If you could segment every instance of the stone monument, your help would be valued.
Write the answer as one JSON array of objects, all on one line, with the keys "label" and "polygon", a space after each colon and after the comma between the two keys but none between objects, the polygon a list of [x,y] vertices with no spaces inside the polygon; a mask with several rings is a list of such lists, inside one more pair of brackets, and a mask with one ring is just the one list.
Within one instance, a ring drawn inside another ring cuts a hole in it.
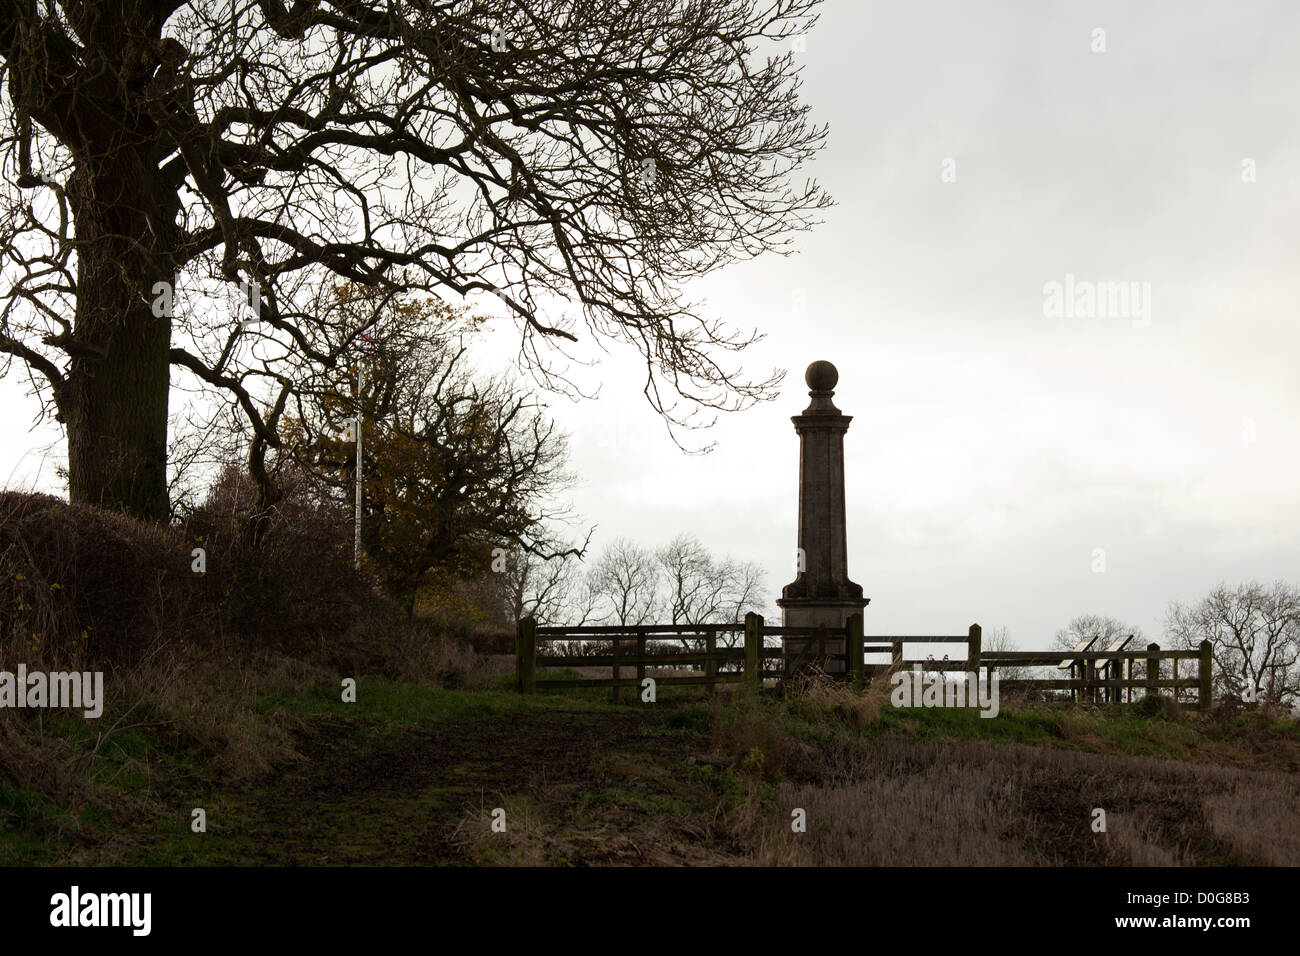
[{"label": "stone monument", "polygon": [[[845,482],[843,439],[852,417],[844,415],[833,403],[832,398],[839,374],[832,362],[821,360],[808,365],[805,376],[811,399],[809,406],[792,420],[800,441],[800,466],[797,577],[784,588],[777,606],[781,607],[784,627],[844,627],[850,616],[861,612],[870,600],[863,597],[863,588],[849,579],[847,569]],[[784,644],[787,661],[792,663],[818,651],[803,637],[786,637]],[[826,641],[826,653],[844,654],[844,639]],[[831,661],[826,670],[844,672],[843,663]]]}]

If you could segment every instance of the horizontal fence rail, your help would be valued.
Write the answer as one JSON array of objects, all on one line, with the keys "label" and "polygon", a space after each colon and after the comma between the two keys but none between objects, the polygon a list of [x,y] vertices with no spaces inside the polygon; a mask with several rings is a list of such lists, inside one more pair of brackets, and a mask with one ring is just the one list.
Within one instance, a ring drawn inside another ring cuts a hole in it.
[{"label": "horizontal fence rail", "polygon": [[559,635],[570,635],[587,637],[602,635],[625,635],[656,634],[696,636],[711,632],[743,631],[746,626],[742,623],[710,625],[609,625],[576,627],[546,626],[536,627],[536,632],[539,637],[553,637]]},{"label": "horizontal fence rail", "polygon": [[[1144,650],[981,651],[982,629],[973,624],[965,635],[863,635],[861,614],[852,616],[845,628],[766,626],[761,615],[750,613],[743,623],[696,625],[658,625],[538,626],[531,617],[519,620],[516,641],[516,688],[523,694],[540,689],[610,688],[616,701],[625,688],[641,689],[648,676],[659,686],[704,686],[707,693],[724,684],[760,687],[768,680],[786,680],[798,673],[816,671],[863,686],[877,676],[917,667],[927,672],[995,673],[1003,690],[1068,691],[1074,701],[1130,703],[1136,690],[1151,698],[1164,690],[1196,690],[1199,707],[1208,711],[1211,701],[1212,658],[1208,641],[1191,650],[1163,650],[1153,643]],[[906,657],[906,644],[966,644],[964,658]],[[1053,666],[1069,670],[1070,678],[1024,678],[1002,675],[1005,669]],[[537,678],[539,669],[608,668],[610,677]],[[867,654],[889,654],[889,664],[866,664]],[[1187,676],[1179,677],[1179,662],[1189,662]],[[1169,661],[1169,677],[1161,676],[1164,661]],[[768,645],[768,638],[780,639],[780,645]]]}]

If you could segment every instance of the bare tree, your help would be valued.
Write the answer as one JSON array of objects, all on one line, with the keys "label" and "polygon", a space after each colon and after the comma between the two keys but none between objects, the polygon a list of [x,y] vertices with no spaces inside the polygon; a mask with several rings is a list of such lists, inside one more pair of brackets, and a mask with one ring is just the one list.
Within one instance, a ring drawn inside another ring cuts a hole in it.
[{"label": "bare tree", "polygon": [[[741,562],[729,557],[715,558],[693,534],[680,534],[655,552],[655,557],[663,584],[662,608],[671,623],[699,625],[742,622],[746,612],[761,607],[765,602],[762,569],[754,562]],[[741,635],[729,632],[719,635],[720,642],[728,646],[738,643]]]},{"label": "bare tree", "polygon": [[671,624],[700,624],[718,621],[728,603],[728,593],[731,582],[726,569],[718,565],[705,547],[694,535],[684,533],[678,535],[655,552],[655,558],[664,581],[663,608]]},{"label": "bare tree", "polygon": [[[579,574],[575,566],[571,578],[563,613],[563,623],[575,627],[598,624],[601,619],[601,595],[593,585],[593,576],[589,570]],[[570,558],[565,560],[572,565],[579,560],[575,558]]]},{"label": "bare tree", "polygon": [[[3,0],[0,4],[0,111],[9,132],[0,143],[0,354],[21,363],[46,410],[67,428],[70,496],[160,519],[167,515],[167,421],[172,367],[245,415],[255,435],[248,466],[266,499],[276,497],[262,458],[280,442],[278,425],[295,361],[335,367],[352,343],[329,328],[304,293],[329,275],[383,292],[492,293],[519,324],[521,362],[549,387],[576,391],[555,358],[581,337],[635,347],[645,361],[645,397],[671,424],[702,428],[711,413],[774,397],[779,372],[750,381],[721,359],[757,340],[757,333],[730,329],[680,297],[682,283],[732,262],[787,248],[830,200],[812,180],[793,185],[793,174],[822,147],[826,130],[809,125],[788,40],[812,27],[817,0],[267,0]],[[208,296],[241,283],[239,315],[208,305]]]},{"label": "bare tree", "polygon": [[1166,632],[1178,648],[1195,648],[1204,640],[1210,641],[1214,659],[1214,677],[1217,691],[1241,697],[1255,692],[1268,701],[1295,704],[1300,695],[1300,589],[1279,580],[1269,587],[1253,581],[1230,589],[1221,582],[1209,595],[1194,605],[1171,604],[1166,619]]},{"label": "bare tree", "polygon": [[742,623],[748,611],[758,611],[765,605],[767,598],[765,587],[765,573],[759,564],[751,561],[745,562],[725,559],[724,568],[729,580],[729,584],[723,609],[725,623]]},{"label": "bare tree", "polygon": [[609,544],[602,552],[590,574],[590,587],[608,609],[606,616],[619,625],[639,625],[647,622],[656,608],[657,573],[653,555],[646,550],[620,537]]},{"label": "bare tree", "polygon": [[239,460],[240,450],[246,446],[246,430],[240,420],[232,420],[226,409],[221,407],[210,408],[190,407],[182,414],[174,415],[170,431],[173,435],[169,450],[168,473],[168,496],[171,520],[178,519],[193,513],[214,483],[231,463]]},{"label": "bare tree", "polygon": [[[993,653],[1004,652],[1013,652],[1021,650],[1010,638],[1009,629],[1003,624],[983,630],[981,651]],[[1037,667],[1020,665],[1000,665],[996,668],[1001,680],[1021,680],[1039,676]]]},{"label": "bare tree", "polygon": [[1101,615],[1085,614],[1074,617],[1066,626],[1055,633],[1053,640],[1053,647],[1064,650],[1072,650],[1080,641],[1091,638],[1098,638],[1093,647],[1099,651],[1110,645],[1115,639],[1132,635],[1134,639],[1129,643],[1130,648],[1143,644],[1144,638],[1141,628],[1129,625],[1113,617]]},{"label": "bare tree", "polygon": [[[492,567],[501,591],[502,606],[507,620],[512,624],[525,617],[532,617],[541,625],[567,624],[582,626],[591,612],[591,600],[584,601],[587,591],[577,559],[564,555],[558,555],[549,560],[516,547],[501,554],[501,568]],[[572,620],[575,608],[579,619]]]},{"label": "bare tree", "polygon": [[[1090,650],[1103,650],[1110,646],[1118,639],[1132,636],[1124,650],[1134,650],[1145,646],[1146,642],[1141,628],[1127,624],[1116,618],[1104,615],[1084,614],[1072,618],[1067,626],[1057,631],[1053,638],[1053,647],[1062,650],[1073,650],[1081,641],[1096,638]],[[1035,668],[1031,675],[1038,678],[1054,678],[1060,676],[1057,667]],[[1131,672],[1131,667],[1122,667],[1122,673],[1127,674]]]}]

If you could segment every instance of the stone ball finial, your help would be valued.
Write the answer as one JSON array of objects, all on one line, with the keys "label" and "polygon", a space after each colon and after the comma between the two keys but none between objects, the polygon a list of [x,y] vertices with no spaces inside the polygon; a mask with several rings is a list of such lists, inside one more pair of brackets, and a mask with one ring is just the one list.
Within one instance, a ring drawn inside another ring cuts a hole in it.
[{"label": "stone ball finial", "polygon": [[805,381],[812,392],[832,392],[838,382],[838,372],[836,368],[831,362],[824,360],[818,360],[809,365],[805,374]]}]

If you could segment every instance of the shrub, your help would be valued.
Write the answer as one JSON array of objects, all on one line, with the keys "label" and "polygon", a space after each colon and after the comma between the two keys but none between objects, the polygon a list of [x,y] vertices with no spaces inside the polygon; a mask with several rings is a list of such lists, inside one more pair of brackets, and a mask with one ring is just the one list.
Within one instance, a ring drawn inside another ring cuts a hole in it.
[{"label": "shrub", "polygon": [[0,491],[0,663],[25,662],[77,666],[86,660],[137,659],[183,626],[193,602],[187,559],[176,531],[85,505],[70,505],[48,495]]},{"label": "shrub", "polygon": [[[353,568],[351,530],[348,523],[291,491],[268,517],[256,538],[248,533],[254,498],[247,479],[231,471],[216,485],[206,501],[176,527],[153,525],[124,515],[39,494],[0,492],[0,666],[122,669],[165,652],[206,655],[221,661],[271,651],[351,674],[373,673],[399,680],[426,681],[466,674],[476,666],[477,655],[456,641],[473,633],[476,625],[436,619],[414,620],[382,593],[364,566],[360,575]],[[195,549],[204,549],[205,573],[193,570]],[[482,627],[498,644],[508,645],[497,627]]]}]

